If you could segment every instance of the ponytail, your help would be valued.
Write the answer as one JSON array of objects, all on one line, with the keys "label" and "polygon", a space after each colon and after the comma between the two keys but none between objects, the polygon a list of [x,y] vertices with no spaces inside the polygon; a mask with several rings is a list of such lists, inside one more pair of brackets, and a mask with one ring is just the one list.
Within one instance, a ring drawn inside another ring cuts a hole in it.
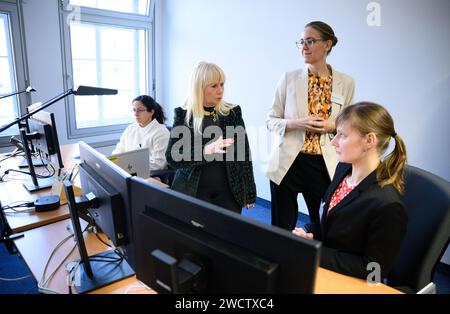
[{"label": "ponytail", "polygon": [[138,101],[142,103],[146,108],[148,112],[154,111],[153,118],[157,120],[160,124],[164,124],[164,123],[166,119],[162,106],[157,103],[151,96],[145,95],[141,95],[132,100],[134,101]]},{"label": "ponytail", "polygon": [[155,102],[154,113],[153,117],[161,124],[165,124],[163,123],[167,120],[166,119],[162,106]]},{"label": "ponytail", "polygon": [[400,194],[404,194],[404,171],[406,160],[406,148],[405,144],[402,139],[398,134],[394,133],[395,146],[393,150],[381,163],[377,169],[376,173],[378,182],[381,187],[387,185],[392,184]]},{"label": "ponytail", "polygon": [[349,120],[353,127],[363,136],[372,132],[375,133],[378,139],[378,150],[381,156],[389,146],[392,137],[395,141],[395,146],[392,152],[381,162],[376,171],[377,179],[379,186],[383,187],[387,185],[392,184],[397,191],[402,195],[404,191],[404,184],[403,175],[407,156],[405,144],[402,139],[395,131],[394,123],[392,118],[388,111],[382,106],[375,103],[365,101],[353,104],[344,108],[336,119],[337,126]]}]

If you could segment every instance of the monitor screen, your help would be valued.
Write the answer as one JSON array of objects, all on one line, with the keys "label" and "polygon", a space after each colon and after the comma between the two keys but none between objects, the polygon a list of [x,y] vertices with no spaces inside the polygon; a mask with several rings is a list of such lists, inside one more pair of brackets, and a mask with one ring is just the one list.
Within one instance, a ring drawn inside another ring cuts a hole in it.
[{"label": "monitor screen", "polygon": [[162,188],[140,178],[135,177],[131,179],[131,201],[136,265],[135,269],[137,278],[157,291],[164,293],[312,293],[319,261],[321,242],[301,238],[285,230],[255,221],[214,205],[166,188]]},{"label": "monitor screen", "polygon": [[93,193],[99,200],[99,207],[88,209],[90,215],[94,220],[96,225],[105,233],[115,246],[123,248],[128,261],[133,267],[133,253],[131,237],[131,221],[129,213],[129,180],[131,175],[106,158],[106,157],[84,142],[79,142],[80,156],[80,163],[79,168],[81,187],[83,194]]},{"label": "monitor screen", "polygon": [[[35,135],[31,137],[31,142],[36,152],[40,153],[41,157],[51,161],[60,168],[64,167],[60,150],[56,124],[55,121],[54,114],[41,110],[30,117],[27,122],[28,123],[29,135],[35,133]],[[41,103],[29,106],[28,110],[30,111]]]}]

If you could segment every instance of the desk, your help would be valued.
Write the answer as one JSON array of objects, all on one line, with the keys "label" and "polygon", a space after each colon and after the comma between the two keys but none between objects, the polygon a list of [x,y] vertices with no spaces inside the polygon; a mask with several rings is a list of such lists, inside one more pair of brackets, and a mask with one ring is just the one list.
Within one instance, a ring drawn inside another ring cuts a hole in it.
[{"label": "desk", "polygon": [[370,287],[366,281],[361,279],[340,274],[324,268],[319,267],[316,277],[315,292],[317,294],[400,294],[404,293],[383,284],[371,285]]},{"label": "desk", "polygon": [[[67,205],[63,205],[58,209],[53,211],[37,213],[37,212],[15,214],[6,216],[13,233],[21,232],[68,218],[70,217]],[[17,179],[4,182],[0,182],[0,199],[3,206],[7,205],[13,202],[22,201],[33,201],[38,198],[49,194],[51,190],[47,189],[30,193],[23,187],[23,182],[22,178],[30,180],[30,176],[21,176]],[[70,171],[75,164],[73,157],[79,155],[79,149],[78,144],[69,144],[60,146],[65,171]],[[3,161],[0,173],[3,174],[4,170],[11,168],[17,168],[17,164],[22,160],[21,156]],[[152,178],[148,178],[148,180],[163,187],[168,186]],[[36,172],[40,172],[40,168],[35,168]]]},{"label": "desk", "polygon": [[[38,282],[40,281],[47,261],[51,253],[58,243],[70,234],[66,227],[71,224],[70,218],[61,221],[30,230],[25,232],[25,237],[21,238],[15,240],[15,244],[27,265]],[[113,293],[122,294],[131,288],[130,293],[151,293],[151,290],[145,289],[135,277],[131,277],[94,291],[93,293]],[[47,288],[63,293],[68,293],[68,287],[66,283],[67,272],[63,266],[69,262],[80,258],[76,247],[65,263],[58,270],[52,280],[49,281]],[[63,244],[53,257],[47,269],[46,278],[54,271],[56,267],[70,251],[74,247],[75,243],[72,239]],[[109,248],[98,240],[93,233],[85,233],[84,237],[87,250],[89,256],[105,251]],[[100,234],[101,238],[105,241],[108,241],[106,236]],[[82,222],[82,229],[86,226],[86,222]],[[134,289],[137,285],[140,289]]]},{"label": "desk", "polygon": [[[6,216],[13,233],[17,233],[61,220],[69,218],[69,212],[66,205],[62,205],[59,209],[53,211],[37,213],[37,212],[15,214]],[[0,183],[0,196],[3,207],[13,202],[22,201],[33,201],[42,196],[49,195],[51,189],[47,189],[31,193],[27,191],[23,185],[23,179],[30,180],[30,176],[21,176],[16,179]],[[78,144],[62,145],[61,148],[61,153],[65,169],[71,169],[75,163],[72,157],[78,155]],[[22,160],[22,157],[16,157],[4,161],[1,166],[2,166],[1,173],[10,168],[17,168],[17,164]],[[34,168],[38,174],[40,171],[40,167]]]},{"label": "desk", "polygon": [[[25,232],[25,237],[15,240],[15,244],[35,277],[39,282],[46,262],[51,252],[56,245],[69,234],[66,229],[66,225],[70,224],[70,220],[64,220]],[[357,294],[398,294],[402,292],[382,284],[370,286],[364,280],[347,276],[319,267],[316,278],[315,293],[320,294],[342,294],[346,293]],[[94,291],[92,292],[104,294],[109,293],[122,294],[128,291],[131,293],[155,293],[152,289],[149,290],[144,288],[135,277],[131,277]],[[61,267],[52,281],[49,282],[49,288],[64,293],[68,293],[68,288],[66,284],[66,277],[67,273],[65,269]],[[89,255],[93,255],[99,253],[108,249],[108,248],[96,239],[95,235],[89,233],[84,236],[87,249]],[[74,242],[70,240],[62,246],[54,257],[47,272],[47,276],[51,273],[73,246]],[[68,261],[80,258],[76,248],[70,256]]]},{"label": "desk", "polygon": [[[14,232],[27,230],[24,237],[14,240],[17,247],[35,278],[39,281],[41,277],[48,258],[56,245],[69,234],[66,228],[70,221],[67,206],[63,206],[59,210],[45,213],[23,214],[23,217],[15,216],[8,216],[8,220]],[[364,280],[339,274],[319,267],[316,278],[315,293],[350,293],[389,294],[402,292],[381,284],[370,286]],[[2,198],[2,204],[7,204],[15,201],[30,200],[42,195],[48,194],[48,190],[31,194],[23,188],[21,181],[0,182],[0,194]],[[144,288],[134,276],[94,291],[92,293],[111,293],[122,294],[127,292],[132,293],[154,293],[154,290]],[[49,283],[48,288],[63,293],[68,293],[68,288],[66,282],[67,271],[62,266],[57,272],[55,276]],[[91,233],[84,234],[88,254],[93,255],[104,251],[109,248],[103,244]],[[74,245],[73,240],[68,240],[58,251],[49,265],[47,276],[51,273],[67,254]],[[72,156],[78,155],[78,144],[62,145],[61,150],[65,168],[70,169],[73,165]],[[69,257],[66,263],[80,258],[76,247]],[[148,180],[166,188],[166,185],[150,177]]]}]

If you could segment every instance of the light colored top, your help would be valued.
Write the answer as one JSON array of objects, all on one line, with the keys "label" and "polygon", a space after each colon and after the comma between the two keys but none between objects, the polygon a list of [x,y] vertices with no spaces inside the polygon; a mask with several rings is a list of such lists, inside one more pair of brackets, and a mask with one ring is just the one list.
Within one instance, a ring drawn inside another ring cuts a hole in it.
[{"label": "light colored top", "polygon": [[116,154],[147,147],[149,150],[149,156],[150,170],[158,170],[167,168],[167,162],[165,156],[165,152],[169,141],[170,133],[164,124],[160,124],[155,118],[147,126],[141,127],[136,123],[129,125],[125,130],[121,137],[119,142],[111,154]]},{"label": "light colored top", "polygon": [[[266,171],[266,176],[276,184],[280,184],[282,180],[298,155],[305,140],[305,130],[293,130],[286,133],[286,125],[289,119],[295,119],[308,117],[308,71],[304,69],[299,69],[293,71],[284,73],[278,83],[275,95],[266,121],[268,129],[272,136],[272,149],[268,165]],[[354,80],[348,76],[331,68],[332,79],[332,91],[330,108],[331,112],[329,120],[334,121],[341,110],[345,107],[353,103],[354,86]],[[330,178],[333,177],[337,163],[337,157],[334,149],[331,144],[333,134],[328,133],[320,135],[320,144],[322,153]]]}]

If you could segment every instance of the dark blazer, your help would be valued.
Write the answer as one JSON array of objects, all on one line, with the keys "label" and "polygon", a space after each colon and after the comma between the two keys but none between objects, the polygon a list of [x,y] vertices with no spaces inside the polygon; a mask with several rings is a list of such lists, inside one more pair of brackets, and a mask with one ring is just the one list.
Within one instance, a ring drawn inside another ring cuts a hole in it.
[{"label": "dark blazer", "polygon": [[[190,135],[190,152],[181,160],[174,160],[171,152],[173,147],[180,154],[186,153],[182,145],[175,144],[184,138],[176,135],[174,132],[178,126],[186,126],[185,120],[186,110],[180,107],[175,109],[174,123],[166,152],[166,158],[169,165],[173,168],[177,170],[171,188],[192,196],[196,197],[202,170],[202,166],[209,162],[203,157],[203,151],[206,144],[208,144],[208,139],[203,138],[201,141],[202,145],[194,146],[194,134],[192,126],[192,119],[189,127]],[[233,161],[225,161],[228,182],[234,197],[238,204],[242,206],[256,203],[256,186],[254,180],[253,171],[247,135],[245,132],[245,157],[243,162],[237,159],[238,153],[235,146],[240,142],[235,135],[234,149],[229,151],[234,154]],[[236,106],[231,109],[229,114],[226,116],[219,115],[220,128],[222,129],[223,138],[226,138],[226,126],[241,126],[245,129],[244,123],[240,106]]]},{"label": "dark blazer", "polygon": [[374,268],[366,269],[369,262],[378,262],[381,268],[381,279],[385,278],[394,263],[406,231],[407,221],[407,214],[401,196],[391,184],[382,188],[378,185],[375,171],[370,174],[327,214],[329,203],[336,188],[351,170],[351,165],[340,163],[336,169],[335,175],[324,197],[323,212],[320,227],[311,229],[315,238],[322,241],[321,266],[340,273],[365,279],[372,272]]}]

